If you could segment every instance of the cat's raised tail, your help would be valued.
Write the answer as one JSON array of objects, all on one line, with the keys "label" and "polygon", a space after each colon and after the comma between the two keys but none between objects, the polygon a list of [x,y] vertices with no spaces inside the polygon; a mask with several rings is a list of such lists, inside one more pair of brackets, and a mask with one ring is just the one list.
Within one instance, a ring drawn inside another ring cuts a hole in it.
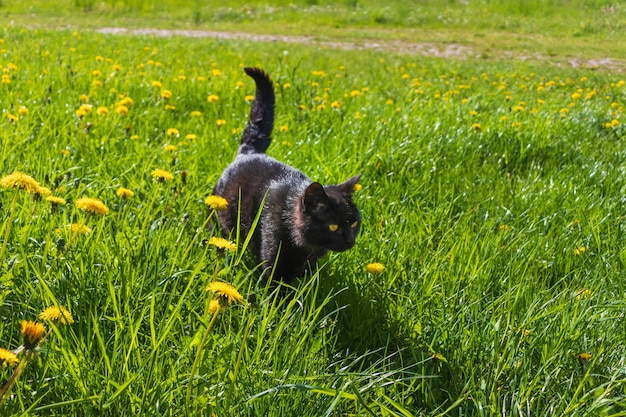
[{"label": "cat's raised tail", "polygon": [[258,68],[248,67],[243,70],[256,82],[256,91],[254,100],[251,108],[249,121],[245,129],[241,139],[239,153],[249,154],[256,153],[265,153],[271,142],[271,135],[273,128],[274,117],[275,97],[273,84],[268,74]]}]

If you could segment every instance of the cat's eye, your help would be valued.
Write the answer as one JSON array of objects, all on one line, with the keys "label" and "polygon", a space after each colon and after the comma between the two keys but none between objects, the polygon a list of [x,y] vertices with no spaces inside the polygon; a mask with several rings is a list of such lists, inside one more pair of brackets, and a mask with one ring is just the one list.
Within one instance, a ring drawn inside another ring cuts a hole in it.
[{"label": "cat's eye", "polygon": [[338,225],[336,224],[330,224],[329,223],[328,228],[331,232],[334,232],[338,230]]},{"label": "cat's eye", "polygon": [[352,227],[350,228],[356,228],[358,225],[358,221],[353,222],[350,226]]}]

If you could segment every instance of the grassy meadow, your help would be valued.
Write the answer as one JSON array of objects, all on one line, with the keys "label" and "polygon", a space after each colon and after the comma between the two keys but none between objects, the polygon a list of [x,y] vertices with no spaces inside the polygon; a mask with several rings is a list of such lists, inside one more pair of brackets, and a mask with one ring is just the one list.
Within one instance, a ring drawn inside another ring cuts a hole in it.
[{"label": "grassy meadow", "polygon": [[[506,59],[445,59],[375,51],[320,49],[311,45],[188,38],[102,35],[79,27],[64,29],[13,24],[0,27],[0,349],[0,415],[309,416],[626,416],[626,204],[626,85],[624,73]],[[220,249],[210,225],[217,213],[205,202],[221,172],[235,156],[255,86],[241,68],[261,65],[275,80],[277,95],[275,134],[269,153],[323,183],[337,183],[361,172],[361,189],[353,196],[363,215],[362,231],[353,250],[325,257],[317,273],[280,296],[264,285],[243,240],[231,237],[236,249]],[[230,283],[243,301],[216,305],[209,283]],[[33,178],[11,181],[16,170]]]},{"label": "grassy meadow", "polygon": [[487,58],[515,56],[537,59],[548,59],[566,64],[572,60],[602,60],[608,57],[616,59],[623,70],[626,66],[626,4],[618,0],[328,0],[207,0],[182,2],[178,0],[28,0],[18,2],[0,1],[0,17],[13,24],[25,26],[75,28],[125,27],[130,28],[156,27],[160,28],[223,31],[242,31],[246,33],[307,36],[320,41],[343,41],[358,44],[388,42],[426,43],[442,50],[451,45],[460,45],[470,50],[469,55]]}]

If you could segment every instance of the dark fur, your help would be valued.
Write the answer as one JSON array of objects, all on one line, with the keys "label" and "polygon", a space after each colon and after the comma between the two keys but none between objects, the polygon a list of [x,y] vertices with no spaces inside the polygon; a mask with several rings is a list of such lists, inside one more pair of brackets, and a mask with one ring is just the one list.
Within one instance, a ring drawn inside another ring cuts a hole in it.
[{"label": "dark fur", "polygon": [[[243,240],[248,234],[264,198],[265,202],[260,218],[249,246],[259,262],[264,262],[267,277],[274,271],[273,278],[289,282],[315,268],[317,260],[329,250],[341,252],[353,246],[361,224],[361,215],[351,199],[353,188],[359,178],[359,174],[338,185],[323,186],[311,180],[301,172],[264,154],[270,143],[273,126],[275,98],[272,82],[267,74],[258,68],[245,68],[245,72],[256,81],[256,95],[251,108],[250,119],[242,137],[239,151],[235,159],[225,170],[215,186],[214,194],[224,197],[229,203],[227,209],[219,212],[220,223],[225,234],[233,234],[237,227],[238,210],[240,206],[240,236]],[[328,225],[338,225],[337,231],[331,231]]]}]

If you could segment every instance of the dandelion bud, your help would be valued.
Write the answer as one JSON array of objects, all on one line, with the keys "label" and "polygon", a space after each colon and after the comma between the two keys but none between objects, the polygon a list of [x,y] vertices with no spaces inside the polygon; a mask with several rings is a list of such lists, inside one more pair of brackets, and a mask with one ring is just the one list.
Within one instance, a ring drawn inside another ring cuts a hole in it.
[{"label": "dandelion bud", "polygon": [[21,333],[24,341],[24,345],[27,350],[31,350],[35,348],[39,342],[45,332],[45,328],[43,324],[31,321],[23,320],[21,327]]}]

